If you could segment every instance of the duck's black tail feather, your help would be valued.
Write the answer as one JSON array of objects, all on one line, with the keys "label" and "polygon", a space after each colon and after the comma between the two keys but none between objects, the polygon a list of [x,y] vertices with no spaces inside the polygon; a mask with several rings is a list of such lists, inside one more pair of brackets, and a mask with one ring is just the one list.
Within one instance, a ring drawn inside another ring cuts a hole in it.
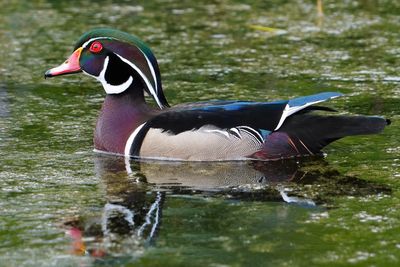
[{"label": "duck's black tail feather", "polygon": [[326,116],[307,113],[299,114],[295,114],[286,119],[281,128],[267,137],[263,148],[258,155],[254,155],[255,157],[268,158],[284,158],[302,155],[313,154],[319,154],[322,148],[334,141],[347,136],[375,134],[380,132],[391,122],[381,117],[373,116]]},{"label": "duck's black tail feather", "polygon": [[308,114],[299,114],[288,118],[281,129],[279,131],[287,133],[292,139],[297,139],[302,147],[303,143],[311,152],[316,153],[320,151],[325,146],[334,141],[347,136],[361,135],[376,134],[382,131],[386,125],[390,124],[390,121],[381,117],[373,116],[327,116]]}]

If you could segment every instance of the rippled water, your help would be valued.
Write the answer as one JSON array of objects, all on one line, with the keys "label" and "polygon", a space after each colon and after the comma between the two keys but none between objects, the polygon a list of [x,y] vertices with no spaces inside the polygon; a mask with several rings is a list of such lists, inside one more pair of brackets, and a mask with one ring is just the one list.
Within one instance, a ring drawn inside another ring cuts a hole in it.
[{"label": "rippled water", "polygon": [[[88,1],[0,1],[0,266],[116,266],[265,266],[356,265],[393,266],[400,262],[400,165],[399,122],[400,74],[399,22],[400,6],[396,1],[323,1],[323,16],[318,15],[316,1],[139,1]],[[198,163],[126,162],[122,159],[92,153],[92,131],[104,94],[98,83],[82,75],[65,76],[47,81],[42,78],[45,70],[62,62],[69,54],[76,39],[86,30],[100,26],[108,26],[136,34],[151,46],[159,61],[167,97],[172,104],[212,99],[276,100],[330,90],[346,93],[346,97],[326,104],[345,113],[382,115],[394,121],[381,135],[347,138],[326,147],[327,158],[267,163]]]}]

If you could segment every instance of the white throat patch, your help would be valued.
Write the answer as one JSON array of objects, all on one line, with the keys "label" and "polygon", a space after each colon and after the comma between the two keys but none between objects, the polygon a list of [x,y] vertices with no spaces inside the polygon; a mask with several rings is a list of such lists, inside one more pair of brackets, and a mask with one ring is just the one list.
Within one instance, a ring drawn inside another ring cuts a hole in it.
[{"label": "white throat patch", "polygon": [[[152,77],[154,81],[154,87],[146,76],[140,69],[140,68],[133,63],[119,55],[115,53],[121,60],[131,66],[141,77],[145,83],[152,96],[155,100],[158,106],[162,109],[164,108],[158,96],[158,91],[159,93],[160,88],[158,88],[158,80],[153,66],[150,60],[146,54],[140,47],[136,46],[143,55],[146,60],[148,66],[150,70]],[[107,62],[105,60],[102,72],[100,73],[99,77],[94,76],[84,72],[85,73],[95,78],[101,82],[107,94],[117,94],[122,92],[128,88],[131,85],[133,77],[129,77],[127,81],[120,85],[114,86],[107,83],[104,78],[105,71],[107,67],[109,59],[106,58]],[[84,48],[88,46],[92,41],[103,39],[113,39],[118,40],[117,38],[102,36],[104,37],[98,37],[92,38],[85,42],[82,46]]]},{"label": "white throat patch", "polygon": [[109,59],[108,55],[105,59],[104,63],[103,68],[98,77],[94,76],[96,79],[102,83],[103,87],[107,94],[118,94],[123,92],[127,89],[129,88],[133,81],[133,80],[132,76],[129,76],[128,80],[123,83],[119,85],[112,85],[107,82],[105,78],[105,74],[108,66],[109,60]]}]

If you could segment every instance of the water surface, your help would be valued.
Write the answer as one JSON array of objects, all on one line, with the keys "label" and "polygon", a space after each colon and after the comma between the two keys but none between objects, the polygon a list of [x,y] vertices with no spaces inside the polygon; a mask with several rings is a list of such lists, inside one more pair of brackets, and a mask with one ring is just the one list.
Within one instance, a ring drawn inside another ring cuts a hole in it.
[{"label": "water surface", "polygon": [[[395,1],[323,1],[324,17],[319,16],[315,1],[137,1],[98,1],[94,2],[62,1],[0,1],[0,266],[265,266],[356,265],[393,266],[400,262],[400,167],[399,122],[400,75],[399,22],[400,5]],[[205,164],[148,162],[130,162],[128,169],[123,158],[92,153],[92,137],[95,121],[104,96],[102,88],[93,79],[81,75],[65,76],[49,80],[43,80],[44,70],[59,64],[72,52],[73,44],[84,31],[99,26],[111,27],[136,34],[149,44],[159,60],[166,96],[172,104],[213,99],[274,100],[327,91],[340,91],[347,96],[326,104],[345,114],[382,115],[394,121],[381,135],[347,138],[325,148],[327,157],[269,163],[251,163],[245,162]]]}]

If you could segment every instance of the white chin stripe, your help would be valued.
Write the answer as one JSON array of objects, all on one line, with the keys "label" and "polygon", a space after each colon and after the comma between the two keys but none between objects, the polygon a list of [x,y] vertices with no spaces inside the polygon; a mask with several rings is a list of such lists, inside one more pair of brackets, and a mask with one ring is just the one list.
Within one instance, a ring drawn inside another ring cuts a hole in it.
[{"label": "white chin stripe", "polygon": [[129,88],[133,81],[133,80],[132,76],[129,76],[128,80],[123,83],[119,85],[112,85],[108,83],[105,79],[105,75],[108,65],[109,61],[109,57],[107,56],[105,59],[104,63],[103,68],[98,77],[95,78],[100,81],[102,83],[103,87],[107,94],[118,94],[123,92],[127,89]]},{"label": "white chin stripe", "polygon": [[[128,60],[119,55],[115,53],[120,59],[131,66],[142,78],[146,84],[147,87],[157,104],[161,109],[164,108],[160,101],[158,97],[158,92],[161,88],[158,88],[158,79],[153,66],[150,60],[145,53],[141,50],[139,46],[136,46],[143,55],[146,60],[147,64],[149,68],[154,82],[154,87],[149,80],[139,68],[134,64]],[[125,91],[119,88],[113,88],[113,86],[108,84],[108,83],[104,82],[98,77],[88,74],[91,76],[101,81],[105,90],[109,94],[115,94]],[[108,37],[100,37],[92,38],[85,42],[82,46],[84,48],[86,47],[93,41],[101,39],[114,39],[120,41],[116,38]],[[103,66],[103,71],[105,69]],[[105,84],[107,84],[107,88]],[[118,87],[123,85],[119,85]]]},{"label": "white chin stripe", "polygon": [[133,79],[132,76],[130,76],[127,81],[120,85],[111,85],[105,82],[102,82],[104,89],[105,90],[107,94],[118,94],[123,92],[127,89],[129,88],[132,83]]}]

